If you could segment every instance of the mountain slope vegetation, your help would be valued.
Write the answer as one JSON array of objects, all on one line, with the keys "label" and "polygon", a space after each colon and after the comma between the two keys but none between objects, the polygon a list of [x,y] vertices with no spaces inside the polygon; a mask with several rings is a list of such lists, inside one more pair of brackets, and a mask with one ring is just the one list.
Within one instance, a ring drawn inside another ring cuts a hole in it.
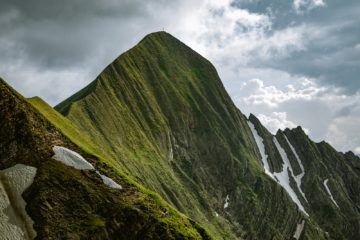
[{"label": "mountain slope vegetation", "polygon": [[[348,238],[345,228],[332,230],[324,225],[325,213],[319,213],[320,217],[316,217],[315,205],[304,203],[300,189],[296,189],[296,181],[283,166],[282,156],[274,144],[271,136],[268,132],[268,143],[264,147],[267,154],[271,156],[271,173],[283,171],[282,174],[288,176],[287,185],[265,174],[261,157],[256,141],[248,124],[248,120],[235,106],[226,92],[213,65],[208,61],[168,33],[160,32],[148,35],[133,48],[121,55],[104,70],[88,87],[54,107],[98,145],[117,162],[126,173],[134,177],[148,188],[157,192],[176,208],[203,224],[216,239],[242,238],[247,239],[291,239],[303,221],[304,225],[300,234],[302,239],[327,239],[333,235]],[[320,203],[328,203],[328,197],[321,193]],[[294,165],[294,157],[290,157],[288,166]],[[294,175],[298,175],[300,166],[294,167]],[[284,139],[279,137],[280,146],[284,146]],[[352,211],[358,211],[352,201]],[[304,205],[304,212],[299,209],[300,205]],[[334,221],[328,226],[336,227]],[[285,155],[290,149],[284,149]]]},{"label": "mountain slope vegetation", "polygon": [[[34,223],[32,227],[35,231],[36,239],[163,239],[211,239],[205,230],[192,220],[172,208],[156,194],[147,190],[136,183],[130,178],[116,171],[116,169],[111,167],[111,161],[97,157],[89,152],[84,148],[78,146],[65,135],[76,136],[71,132],[75,129],[59,115],[53,109],[37,99],[29,101],[42,107],[41,113],[29,103],[19,94],[0,79],[0,167],[2,174],[13,166],[29,166],[36,171],[34,180],[22,195],[26,203],[26,212]],[[97,170],[79,170],[68,166],[52,158],[54,154],[53,146],[62,146],[77,152],[76,154],[80,154],[95,166]],[[100,178],[100,173],[113,179],[124,187],[120,190],[111,188]],[[0,226],[6,225],[17,228],[16,223],[12,222],[12,215],[4,209],[5,216],[11,220],[9,224],[5,218],[0,218]],[[0,239],[18,239],[18,237],[8,232],[0,232]],[[10,203],[14,209],[18,208],[18,202],[10,195]],[[90,141],[78,137],[78,142],[83,140],[83,147]],[[20,183],[25,176],[18,176]],[[22,239],[32,239],[24,235]],[[56,126],[50,122],[57,122]],[[91,149],[91,145],[86,148]]]}]

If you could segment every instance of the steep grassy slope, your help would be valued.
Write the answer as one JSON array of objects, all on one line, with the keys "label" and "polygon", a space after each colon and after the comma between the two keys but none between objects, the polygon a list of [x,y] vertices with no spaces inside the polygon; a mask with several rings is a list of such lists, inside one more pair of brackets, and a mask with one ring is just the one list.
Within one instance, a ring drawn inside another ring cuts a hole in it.
[{"label": "steep grassy slope", "polygon": [[[34,228],[37,235],[36,239],[210,239],[205,230],[192,220],[181,214],[168,205],[157,195],[145,189],[118,171],[111,165],[111,161],[101,159],[90,153],[95,149],[89,140],[80,136],[78,131],[52,109],[38,99],[32,99],[31,102],[38,105],[42,110],[42,114],[4,82],[1,78],[0,81],[0,170],[7,168],[19,163],[36,167],[37,171],[33,184],[25,192],[23,196],[27,204],[25,209],[34,222]],[[94,170],[81,171],[65,165],[51,158],[54,154],[51,148],[55,145],[64,146],[79,153],[95,166],[100,172],[112,178],[123,186],[123,190],[113,189],[104,184],[98,174]],[[81,147],[77,146],[65,134],[83,144]],[[11,239],[12,236],[5,236],[0,232],[0,239]],[[49,120],[56,123],[55,127]],[[63,132],[59,131],[59,127]]]},{"label": "steep grassy slope", "polygon": [[[136,178],[147,187],[157,192],[179,210],[205,225],[215,238],[231,239],[236,237],[247,239],[291,239],[299,222],[304,218],[283,188],[264,174],[256,145],[245,118],[235,106],[226,92],[212,64],[172,36],[164,32],[149,34],[136,46],[120,56],[101,73],[88,87],[61,103],[56,108],[77,128],[114,159],[126,173]],[[324,233],[312,222],[307,220],[302,239],[324,239]]]},{"label": "steep grassy slope", "polygon": [[[251,115],[250,120],[254,125],[260,136],[264,139],[265,151],[268,156],[271,168],[271,172],[279,172],[283,162],[277,149],[273,141],[275,137],[285,151],[293,169],[293,174],[290,178],[292,182],[291,185],[303,205],[313,220],[319,224],[321,228],[327,232],[327,237],[331,239],[360,239],[360,188],[359,184],[360,180],[360,159],[351,152],[345,154],[338,152],[325,142],[316,143],[309,139],[309,138],[300,127],[290,130],[278,131],[276,136],[270,135],[255,116]],[[301,182],[301,188],[306,198],[303,198],[301,192],[297,189],[294,176],[301,176],[302,171],[304,173]],[[324,182],[326,181],[331,194],[328,193]],[[298,163],[297,157],[299,159],[301,164]]]}]

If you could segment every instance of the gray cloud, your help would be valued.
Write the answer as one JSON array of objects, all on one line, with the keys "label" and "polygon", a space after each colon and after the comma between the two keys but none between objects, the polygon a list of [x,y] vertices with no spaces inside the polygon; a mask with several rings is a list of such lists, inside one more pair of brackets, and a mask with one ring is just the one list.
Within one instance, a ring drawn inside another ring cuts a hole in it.
[{"label": "gray cloud", "polygon": [[[126,22],[135,22],[144,18],[148,18],[150,14],[146,4],[141,4],[141,1],[87,1],[83,0],[71,1],[53,1],[40,0],[36,1],[0,1],[1,8],[0,15],[5,19],[0,22],[0,26],[2,30],[2,34],[0,38],[3,42],[10,42],[12,48],[6,51],[12,51],[15,56],[31,62],[45,68],[67,68],[76,67],[80,64],[86,62],[88,57],[94,57],[96,51],[101,51],[101,47],[111,39],[111,41],[118,40],[121,50],[123,42],[128,42],[134,34],[130,29],[126,28]],[[131,23],[128,27],[133,27]],[[127,36],[125,31],[129,31]]]},{"label": "gray cloud", "polygon": [[[157,15],[154,10],[165,4],[163,0],[148,2],[137,0],[127,0],[117,1],[113,0],[101,1],[92,0],[60,1],[35,0],[27,1],[8,1],[0,0],[0,75],[26,96],[39,95],[52,104],[56,103],[75,92],[95,78],[103,68],[125,50],[131,47],[146,34],[152,31],[157,31],[162,28],[164,19],[162,15]],[[167,4],[170,9],[177,1]],[[164,8],[164,17],[168,10]]]},{"label": "gray cloud", "polygon": [[308,30],[303,37],[305,44],[305,49],[295,52],[288,57],[281,59],[273,59],[266,61],[260,61],[257,57],[250,62],[250,66],[269,67],[286,71],[295,74],[300,74],[319,79],[326,84],[334,85],[343,88],[351,93],[357,92],[360,87],[360,69],[356,66],[359,66],[360,60],[359,35],[360,37],[360,18],[357,16],[360,11],[360,2],[356,0],[343,1],[331,0],[324,1],[325,6],[316,8],[302,13],[297,13],[291,1],[274,0],[270,1],[252,0],[238,0],[232,5],[242,8],[248,9],[253,12],[272,15],[273,21],[272,30],[268,34],[270,35],[277,31],[290,27],[299,26],[305,26]]}]

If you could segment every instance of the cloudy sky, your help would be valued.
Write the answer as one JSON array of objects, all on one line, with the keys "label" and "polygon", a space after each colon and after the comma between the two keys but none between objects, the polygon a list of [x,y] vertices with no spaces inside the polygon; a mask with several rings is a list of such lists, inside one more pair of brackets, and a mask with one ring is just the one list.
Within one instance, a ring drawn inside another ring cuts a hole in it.
[{"label": "cloudy sky", "polygon": [[61,1],[47,0],[0,0],[0,76],[27,97],[37,95],[54,105],[83,87],[95,78],[103,68],[121,53],[134,45],[147,33],[164,29],[178,38],[212,61],[218,70],[226,88],[241,111],[246,114],[255,113],[269,129],[274,132],[279,128],[302,126],[316,142],[325,139],[341,151],[352,150],[359,154],[360,150],[360,0],[196,0],[150,0],[146,1],[134,0],[65,0]]}]

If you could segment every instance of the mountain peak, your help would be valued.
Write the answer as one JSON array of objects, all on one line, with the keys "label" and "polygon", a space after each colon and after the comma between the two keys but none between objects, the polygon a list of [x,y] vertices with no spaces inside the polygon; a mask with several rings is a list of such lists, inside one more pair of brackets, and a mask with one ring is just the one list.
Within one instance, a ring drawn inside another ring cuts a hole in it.
[{"label": "mountain peak", "polygon": [[158,32],[153,32],[146,35],[140,42],[149,40],[158,39],[158,40],[161,39],[173,39],[177,40],[178,39],[169,33],[165,31],[156,31]]},{"label": "mountain peak", "polygon": [[[103,70],[97,78],[86,87],[55,107],[55,109],[66,116],[72,104],[81,100],[95,91],[100,82],[102,86],[108,85],[108,88],[115,88],[129,80],[129,82],[126,86],[135,82],[142,82],[143,87],[151,87],[148,85],[157,85],[150,88],[157,88],[161,82],[163,85],[162,89],[173,90],[178,89],[173,93],[176,95],[180,92],[187,94],[189,89],[184,89],[180,91],[181,87],[192,88],[196,87],[207,94],[210,90],[219,92],[214,95],[222,95],[226,94],[226,101],[232,102],[224,88],[215,68],[210,62],[195,51],[173,36],[165,31],[149,33],[134,47],[122,54]],[[165,87],[165,83],[171,85]]]}]

